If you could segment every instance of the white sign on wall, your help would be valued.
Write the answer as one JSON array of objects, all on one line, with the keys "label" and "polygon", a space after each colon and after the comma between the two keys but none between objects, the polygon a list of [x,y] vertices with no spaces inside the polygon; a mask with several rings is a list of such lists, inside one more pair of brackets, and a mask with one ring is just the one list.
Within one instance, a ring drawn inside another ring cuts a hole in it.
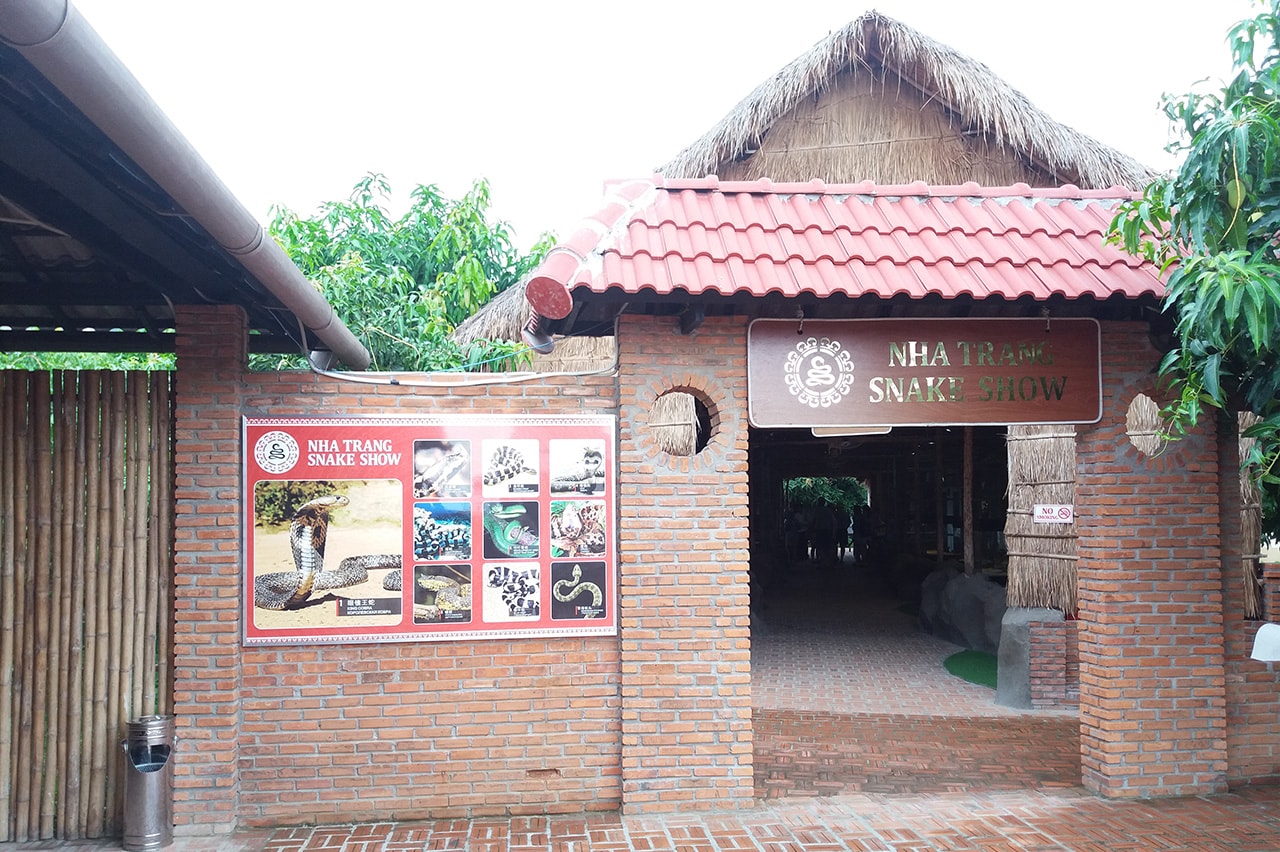
[{"label": "white sign on wall", "polygon": [[1074,510],[1071,504],[1034,504],[1033,509],[1033,519],[1034,523],[1055,524],[1068,524],[1074,522]]}]

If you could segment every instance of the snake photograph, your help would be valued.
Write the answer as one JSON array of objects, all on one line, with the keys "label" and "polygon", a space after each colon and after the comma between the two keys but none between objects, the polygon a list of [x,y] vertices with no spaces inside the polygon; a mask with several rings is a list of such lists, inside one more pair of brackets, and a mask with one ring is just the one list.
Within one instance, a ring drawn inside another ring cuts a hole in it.
[{"label": "snake photograph", "polygon": [[[552,606],[552,618],[604,618],[604,595],[602,587],[604,583],[605,567],[603,562],[576,563],[552,563],[552,577],[560,576],[552,584],[552,596],[555,602]],[[569,566],[569,576],[563,576],[564,569]],[[584,576],[584,564],[587,568]]]},{"label": "snake photograph", "polygon": [[484,503],[482,518],[484,534],[483,553],[485,559],[522,558],[537,558],[539,550],[538,504],[534,502],[505,503]]},{"label": "snake photograph", "polygon": [[299,609],[315,599],[317,593],[350,587],[368,581],[370,569],[391,569],[384,580],[384,588],[400,587],[401,556],[397,553],[375,553],[351,555],[339,561],[336,567],[326,570],[325,557],[332,512],[350,504],[350,498],[340,494],[330,494],[313,499],[295,510],[288,528],[288,542],[294,570],[254,574],[254,606],[260,609],[278,611]]},{"label": "snake photograph", "polygon": [[472,585],[470,581],[470,567],[466,565],[448,566],[419,566],[415,571],[416,577],[414,595],[414,623],[431,623],[453,620],[469,620],[472,603]]}]

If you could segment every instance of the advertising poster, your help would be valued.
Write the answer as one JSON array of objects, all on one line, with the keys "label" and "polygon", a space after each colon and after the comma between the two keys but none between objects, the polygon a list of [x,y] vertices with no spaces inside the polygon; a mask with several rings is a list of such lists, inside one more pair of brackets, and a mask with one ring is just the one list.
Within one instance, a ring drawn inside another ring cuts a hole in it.
[{"label": "advertising poster", "polygon": [[610,417],[456,417],[444,418],[261,418],[244,420],[245,517],[244,638],[246,645],[471,639],[490,637],[617,634],[617,561],[614,522],[614,419]]}]

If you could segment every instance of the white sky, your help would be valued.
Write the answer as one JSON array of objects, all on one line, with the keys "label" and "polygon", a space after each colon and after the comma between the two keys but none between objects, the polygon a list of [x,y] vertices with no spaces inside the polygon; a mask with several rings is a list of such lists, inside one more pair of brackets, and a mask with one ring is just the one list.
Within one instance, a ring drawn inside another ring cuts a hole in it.
[{"label": "white sky", "polygon": [[1255,12],[1248,0],[904,0],[758,2],[695,0],[618,3],[611,0],[450,0],[72,0],[249,210],[264,222],[273,202],[309,214],[320,201],[344,198],[362,174],[386,173],[399,197],[419,183],[436,183],[450,197],[461,196],[476,177],[490,179],[495,216],[511,223],[524,247],[547,229],[566,237],[576,223],[599,208],[605,179],[643,177],[707,130],[756,86],[823,37],[873,7],[991,67],[1052,117],[1157,167],[1168,167],[1167,123],[1157,107],[1163,92],[1184,93],[1197,79],[1223,77],[1230,67],[1225,38],[1229,25]]}]

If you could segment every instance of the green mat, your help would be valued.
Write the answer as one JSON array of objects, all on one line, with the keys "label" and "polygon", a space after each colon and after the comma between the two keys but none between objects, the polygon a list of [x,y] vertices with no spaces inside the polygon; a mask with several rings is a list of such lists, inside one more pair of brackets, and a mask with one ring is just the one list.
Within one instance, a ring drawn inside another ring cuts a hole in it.
[{"label": "green mat", "polygon": [[944,666],[948,672],[969,682],[995,689],[997,684],[997,659],[995,655],[985,652],[970,650],[964,650],[953,655],[944,660]]}]

